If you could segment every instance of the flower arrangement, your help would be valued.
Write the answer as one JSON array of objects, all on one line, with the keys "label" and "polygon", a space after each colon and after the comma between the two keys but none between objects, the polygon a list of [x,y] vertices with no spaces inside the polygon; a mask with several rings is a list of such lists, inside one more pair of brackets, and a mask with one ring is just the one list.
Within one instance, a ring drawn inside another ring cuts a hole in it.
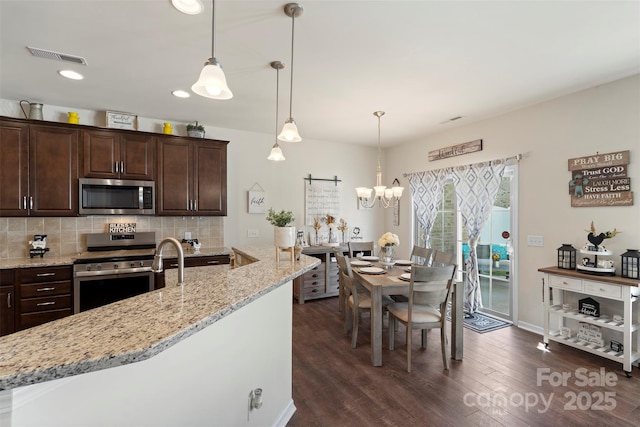
[{"label": "flower arrangement", "polygon": [[382,235],[378,242],[378,243],[381,248],[386,247],[399,245],[399,239],[397,235],[389,232],[386,232],[386,233]]},{"label": "flower arrangement", "polygon": [[345,234],[348,229],[347,222],[342,218],[341,218],[338,227],[337,225],[337,229],[342,233],[342,243],[345,244],[346,242],[345,238]]},{"label": "flower arrangement", "polygon": [[500,261],[501,257],[499,253],[494,253],[492,256],[493,261],[496,262]]},{"label": "flower arrangement", "polygon": [[336,226],[335,222],[336,218],[329,214],[326,214],[325,218],[325,222],[330,229],[332,229],[336,227]]},{"label": "flower arrangement", "polygon": [[313,222],[312,228],[314,229],[315,233],[315,240],[312,245],[318,245],[319,243],[318,232],[321,228],[322,226],[322,222],[320,217],[314,217]]},{"label": "flower arrangement", "polygon": [[271,224],[277,227],[285,227],[290,225],[295,219],[292,211],[286,211],[282,210],[282,211],[278,213],[273,210],[273,208],[268,209],[268,214],[266,218]]}]

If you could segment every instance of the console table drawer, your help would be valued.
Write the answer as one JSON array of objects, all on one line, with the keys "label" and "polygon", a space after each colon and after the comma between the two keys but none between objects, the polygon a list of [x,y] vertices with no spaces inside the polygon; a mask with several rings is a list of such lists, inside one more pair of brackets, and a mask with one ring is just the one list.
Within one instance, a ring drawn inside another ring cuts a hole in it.
[{"label": "console table drawer", "polygon": [[549,279],[550,281],[550,286],[553,288],[560,288],[578,291],[582,290],[582,280],[580,279],[572,278],[550,275]]},{"label": "console table drawer", "polygon": [[594,295],[598,295],[610,298],[621,299],[622,295],[620,286],[616,285],[605,284],[600,282],[594,282],[586,280],[583,282],[585,294],[586,293]]}]

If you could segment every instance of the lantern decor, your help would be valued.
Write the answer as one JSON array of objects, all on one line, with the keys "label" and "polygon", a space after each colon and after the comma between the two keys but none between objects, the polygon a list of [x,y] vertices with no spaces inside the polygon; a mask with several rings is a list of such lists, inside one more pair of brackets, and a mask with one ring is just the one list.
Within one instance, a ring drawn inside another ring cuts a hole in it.
[{"label": "lantern decor", "polygon": [[640,278],[640,252],[635,249],[627,249],[627,251],[621,255],[621,269],[622,267],[621,276],[624,277],[634,279]]},{"label": "lantern decor", "polygon": [[563,244],[557,251],[558,260],[557,263],[557,267],[563,269],[576,270],[576,256],[577,250],[570,244]]}]

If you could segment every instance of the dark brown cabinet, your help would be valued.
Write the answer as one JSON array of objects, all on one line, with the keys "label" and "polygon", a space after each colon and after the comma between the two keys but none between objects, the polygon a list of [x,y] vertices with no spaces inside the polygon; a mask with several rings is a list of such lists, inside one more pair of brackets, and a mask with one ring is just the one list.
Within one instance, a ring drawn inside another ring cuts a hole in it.
[{"label": "dark brown cabinet", "polygon": [[172,138],[160,138],[158,146],[158,165],[157,194],[156,202],[158,215],[182,215],[223,216],[227,215],[227,185],[226,181],[227,147],[228,141],[206,140],[174,137]]},{"label": "dark brown cabinet", "polygon": [[54,266],[50,267],[20,268],[19,303],[16,330],[25,329],[67,316],[72,315],[72,266]]},{"label": "dark brown cabinet", "polygon": [[156,140],[155,136],[142,133],[122,132],[107,130],[84,130],[83,135],[84,163],[83,176],[87,178],[102,178],[144,180],[154,180],[155,152]]},{"label": "dark brown cabinet", "polygon": [[15,272],[11,269],[4,270],[0,270],[0,336],[6,335],[14,332],[15,330],[14,320],[15,314]]},{"label": "dark brown cabinet", "polygon": [[17,120],[3,119],[0,123],[0,183],[0,216],[77,216],[78,180],[78,130],[64,126],[35,124]]},{"label": "dark brown cabinet", "polygon": [[[190,256],[184,258],[184,268],[221,265],[228,265],[231,263],[231,259],[230,255],[216,255],[212,256]],[[168,258],[162,262],[164,270],[171,269],[176,269],[178,266],[177,258]],[[160,273],[156,273],[155,278],[155,289],[164,288],[165,284],[164,271]]]}]

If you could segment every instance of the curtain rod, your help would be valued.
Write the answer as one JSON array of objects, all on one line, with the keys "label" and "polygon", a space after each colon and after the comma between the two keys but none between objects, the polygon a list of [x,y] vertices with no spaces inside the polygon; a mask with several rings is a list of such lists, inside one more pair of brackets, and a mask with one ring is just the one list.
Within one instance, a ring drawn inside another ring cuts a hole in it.
[{"label": "curtain rod", "polygon": [[[516,155],[502,159],[506,162],[513,161],[517,162],[521,160],[524,156],[521,154],[516,154]],[[407,177],[410,175],[417,173],[428,172],[426,171],[422,171],[420,172],[405,173],[404,172],[403,177]],[[473,166],[478,164],[488,162],[486,161],[482,162],[479,162],[471,164],[463,165],[461,166]],[[455,167],[458,167],[456,166],[451,166],[449,167],[433,169],[427,170],[430,171]],[[497,160],[502,160],[500,159],[496,159],[492,160],[489,160],[489,162]]]}]

